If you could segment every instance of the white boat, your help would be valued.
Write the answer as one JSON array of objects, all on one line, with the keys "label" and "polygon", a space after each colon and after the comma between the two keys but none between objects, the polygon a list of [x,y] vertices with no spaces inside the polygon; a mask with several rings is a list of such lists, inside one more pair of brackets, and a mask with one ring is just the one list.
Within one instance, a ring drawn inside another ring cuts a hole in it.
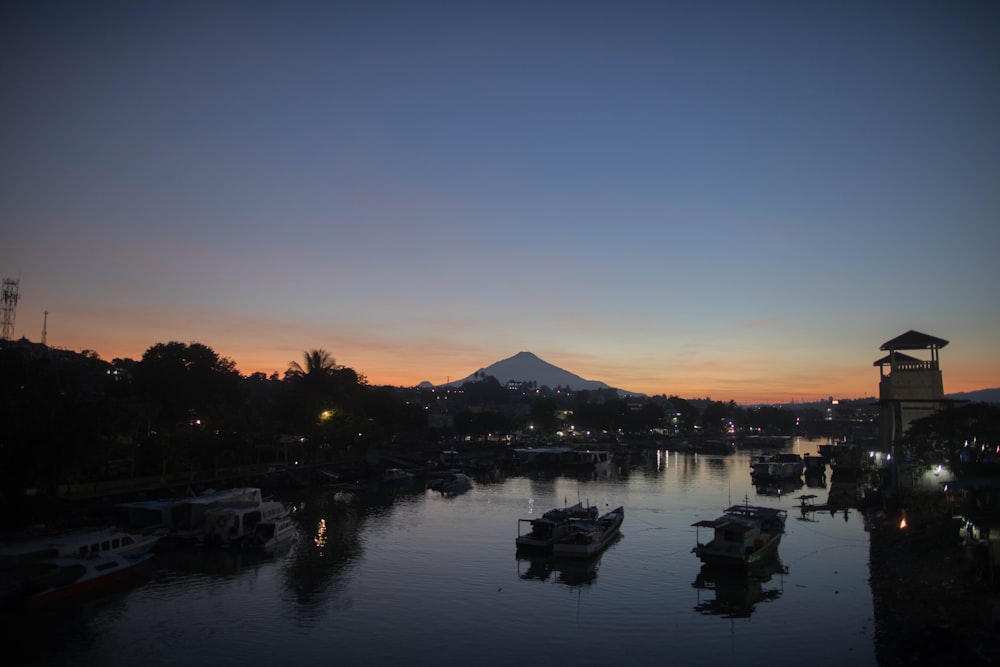
[{"label": "white boat", "polygon": [[256,525],[263,521],[287,517],[291,512],[289,508],[277,501],[262,501],[258,503],[243,503],[226,505],[205,512],[205,521],[204,536],[199,542],[206,544],[220,546],[230,546],[238,543],[253,533]]},{"label": "white boat", "polygon": [[262,520],[254,526],[252,535],[245,540],[246,546],[257,547],[269,552],[293,538],[297,531],[297,525],[290,515],[277,518]]},{"label": "white boat", "polygon": [[262,498],[261,489],[253,487],[238,487],[221,490],[209,490],[197,495],[157,500],[120,503],[115,506],[119,525],[131,530],[140,530],[144,532],[156,531],[163,535],[164,542],[175,543],[193,542],[204,537],[206,512],[227,505],[243,503],[260,503]]},{"label": "white boat", "polygon": [[595,519],[588,519],[572,521],[570,525],[569,534],[555,543],[553,547],[553,555],[558,558],[586,558],[598,554],[613,542],[619,535],[619,531],[624,519],[624,512],[623,507],[619,507]]},{"label": "white boat", "polygon": [[0,556],[10,561],[47,559],[65,557],[102,555],[113,553],[128,556],[137,556],[151,551],[160,539],[159,535],[149,535],[121,531],[114,528],[100,528],[34,536],[28,539],[3,544],[0,548]]},{"label": "white boat", "polygon": [[542,550],[550,550],[558,540],[567,536],[571,522],[575,520],[586,519],[598,519],[598,509],[592,506],[584,507],[580,502],[568,507],[551,509],[547,511],[539,517],[533,518],[523,518],[518,520],[518,535],[516,539],[516,545],[519,549]]},{"label": "white boat", "polygon": [[428,486],[433,490],[438,491],[445,495],[456,495],[469,490],[472,486],[472,481],[470,477],[461,472],[453,471],[442,478],[433,482]]},{"label": "white boat", "polygon": [[50,568],[50,572],[33,579],[28,585],[40,586],[41,590],[29,594],[27,601],[28,607],[38,607],[51,604],[120,582],[136,574],[136,568],[153,557],[152,553],[126,556],[118,553],[106,553],[86,556],[75,556],[48,560],[44,562]]},{"label": "white boat", "polygon": [[[713,520],[703,520],[692,524],[696,529],[696,545],[692,551],[705,564],[746,567],[758,564],[776,556],[778,544],[783,533],[787,512],[782,509],[754,506],[745,503],[728,508],[721,516]],[[701,542],[697,534],[698,528],[712,528],[714,538],[705,544]]]}]

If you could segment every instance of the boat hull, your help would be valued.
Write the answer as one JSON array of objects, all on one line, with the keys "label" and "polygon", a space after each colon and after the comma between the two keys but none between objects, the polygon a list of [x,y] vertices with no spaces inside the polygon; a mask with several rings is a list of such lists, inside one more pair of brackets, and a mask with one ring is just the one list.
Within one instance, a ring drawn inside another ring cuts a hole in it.
[{"label": "boat hull", "polygon": [[88,559],[60,559],[55,564],[61,568],[82,567],[82,574],[71,581],[60,583],[28,597],[27,605],[32,608],[44,607],[93,592],[125,581],[137,575],[139,566],[153,558],[153,554],[146,553],[140,555],[127,557],[118,555]]},{"label": "boat hull", "polygon": [[624,509],[620,507],[600,517],[596,522],[579,522],[588,525],[582,526],[578,525],[571,531],[571,535],[555,543],[552,549],[554,557],[561,558],[588,558],[603,552],[619,535],[619,531],[624,519]]},{"label": "boat hull", "polygon": [[769,562],[776,558],[781,535],[773,536],[763,547],[749,553],[729,553],[724,551],[713,549],[711,543],[703,547],[696,547],[694,551],[702,562],[709,565],[736,567],[752,567],[759,564]]}]

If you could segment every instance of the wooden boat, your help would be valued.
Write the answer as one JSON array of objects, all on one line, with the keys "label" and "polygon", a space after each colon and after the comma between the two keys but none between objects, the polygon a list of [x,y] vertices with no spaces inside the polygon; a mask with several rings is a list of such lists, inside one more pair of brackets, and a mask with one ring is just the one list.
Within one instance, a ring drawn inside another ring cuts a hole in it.
[{"label": "wooden boat", "polygon": [[587,519],[571,521],[568,535],[555,543],[552,548],[553,555],[558,558],[586,558],[598,554],[611,544],[613,540],[619,536],[619,531],[624,519],[624,512],[623,507],[619,507],[595,519]]},{"label": "wooden boat", "polygon": [[53,559],[45,562],[51,568],[51,572],[34,580],[32,584],[44,587],[28,596],[27,603],[29,607],[41,607],[102,588],[127,579],[137,573],[135,568],[153,557],[152,553],[127,556],[116,553],[106,553],[89,556],[77,556]]},{"label": "wooden boat", "polygon": [[[518,520],[518,535],[516,539],[516,545],[519,549],[534,550],[550,550],[558,540],[567,537],[571,521],[585,519],[597,519],[598,511],[596,507],[584,507],[580,502],[576,504],[565,508],[556,508],[545,512],[542,516],[534,518],[523,518]],[[526,528],[527,532],[521,533]]]},{"label": "wooden boat", "polygon": [[702,520],[691,525],[697,528],[713,528],[713,539],[707,543],[702,543],[696,534],[696,545],[692,550],[703,563],[744,567],[755,565],[775,556],[783,532],[787,513],[783,509],[755,506],[746,503],[728,508],[719,518],[712,520]]}]

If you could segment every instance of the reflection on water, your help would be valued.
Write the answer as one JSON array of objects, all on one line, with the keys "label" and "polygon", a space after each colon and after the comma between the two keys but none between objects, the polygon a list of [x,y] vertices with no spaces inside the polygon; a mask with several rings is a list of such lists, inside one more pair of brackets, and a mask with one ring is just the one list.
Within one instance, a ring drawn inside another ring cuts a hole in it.
[{"label": "reflection on water", "polygon": [[593,557],[584,559],[558,558],[548,554],[533,553],[528,551],[516,551],[516,557],[518,564],[518,575],[521,580],[547,581],[552,577],[554,582],[572,587],[581,586],[589,586],[595,583],[601,560],[605,552],[624,538],[620,533],[611,543],[605,551]]},{"label": "reflection on water", "polygon": [[[776,600],[782,595],[784,584],[784,575],[788,575],[788,568],[776,559],[769,563],[760,565],[748,571],[736,568],[707,565],[703,565],[692,586],[699,591],[697,605],[693,608],[700,613],[721,616],[725,618],[747,618],[751,616],[759,603]],[[712,591],[715,595],[703,600],[703,591]]]},{"label": "reflection on water", "polygon": [[[753,663],[774,659],[774,646],[786,646],[790,656],[810,652],[810,667],[844,664],[873,665],[867,536],[859,513],[812,512],[812,521],[790,521],[780,547],[783,564],[741,575],[702,565],[691,552],[694,520],[713,518],[734,499],[753,494],[748,454],[714,455],[651,450],[617,458],[606,478],[512,473],[479,476],[472,490],[453,499],[419,487],[397,491],[306,489],[280,500],[297,505],[298,537],[275,555],[235,550],[192,550],[157,554],[151,579],[127,590],[14,621],[14,634],[24,637],[51,636],[24,664],[183,665],[367,664],[388,665],[446,655],[467,655],[486,666],[515,664],[531,654],[533,664],[661,664],[665,644],[678,664],[717,664],[738,658]],[[594,559],[579,561],[518,554],[511,564],[518,518],[579,501],[603,508],[626,506],[623,538]],[[751,619],[753,632],[730,632],[728,642],[719,642],[719,617]],[[798,501],[783,495],[761,496],[758,504],[799,512]],[[817,617],[833,624],[832,632],[816,638],[811,631]],[[790,568],[795,585],[783,586]],[[828,500],[848,496],[838,488]],[[596,640],[611,632],[615,642]],[[817,506],[828,494],[817,493]]]},{"label": "reflection on water", "polygon": [[792,494],[803,487],[803,480],[799,477],[776,480],[755,484],[755,488],[758,495],[778,497]]}]

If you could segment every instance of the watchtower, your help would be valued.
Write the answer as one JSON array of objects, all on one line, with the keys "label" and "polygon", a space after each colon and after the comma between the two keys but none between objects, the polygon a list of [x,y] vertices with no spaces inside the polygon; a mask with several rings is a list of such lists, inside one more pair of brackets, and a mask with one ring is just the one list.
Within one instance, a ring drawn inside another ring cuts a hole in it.
[{"label": "watchtower", "polygon": [[[913,421],[930,415],[942,408],[945,403],[938,351],[946,345],[948,341],[911,330],[879,346],[889,354],[873,363],[880,368],[879,398],[882,446],[888,451],[892,444],[904,434]],[[929,350],[930,359],[920,359],[901,352],[903,350]]]}]

